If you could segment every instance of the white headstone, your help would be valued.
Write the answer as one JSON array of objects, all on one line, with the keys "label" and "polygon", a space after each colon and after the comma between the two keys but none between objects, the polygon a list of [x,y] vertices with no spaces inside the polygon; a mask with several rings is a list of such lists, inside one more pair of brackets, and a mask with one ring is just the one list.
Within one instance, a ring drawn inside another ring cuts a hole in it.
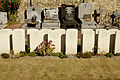
[{"label": "white headstone", "polygon": [[48,41],[51,40],[53,41],[53,44],[55,44],[55,49],[56,47],[55,52],[61,52],[61,41],[62,35],[66,34],[65,33],[65,30],[63,29],[54,29],[56,30],[51,30],[51,32],[49,34]]},{"label": "white headstone", "polygon": [[104,54],[108,52],[109,52],[110,38],[110,31],[105,29],[97,29],[96,32],[97,35],[98,33],[98,49],[99,47],[98,52],[100,54]]},{"label": "white headstone", "polygon": [[23,29],[14,29],[13,32],[13,50],[15,53],[19,53],[21,51],[25,51],[25,30]]},{"label": "white headstone", "polygon": [[94,44],[95,40],[95,31],[92,30],[94,29],[82,29],[83,38],[82,41],[82,51],[83,53],[88,52],[93,52],[94,45],[95,43]]},{"label": "white headstone", "polygon": [[66,32],[66,53],[67,55],[72,54],[77,54],[77,44],[78,34],[78,30],[76,29],[67,29]]},{"label": "white headstone", "polygon": [[115,53],[120,53],[120,30],[117,30],[116,33],[115,46]]},{"label": "white headstone", "polygon": [[10,53],[10,35],[12,34],[12,30],[10,29],[1,29],[0,32],[0,54],[3,53]]},{"label": "white headstone", "polygon": [[28,29],[27,32],[28,35],[30,35],[30,47],[31,51],[34,51],[38,45],[40,45],[41,42],[44,41],[44,36],[45,34],[49,34],[49,30],[51,29],[44,29],[40,30],[36,29]]}]

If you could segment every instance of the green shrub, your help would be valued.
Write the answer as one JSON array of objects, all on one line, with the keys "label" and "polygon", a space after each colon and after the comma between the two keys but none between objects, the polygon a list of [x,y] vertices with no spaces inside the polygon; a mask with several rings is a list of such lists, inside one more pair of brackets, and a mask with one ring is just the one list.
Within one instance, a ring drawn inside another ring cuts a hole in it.
[{"label": "green shrub", "polygon": [[27,56],[27,52],[25,51],[20,51],[19,55],[20,53],[20,57],[22,57]]},{"label": "green shrub", "polygon": [[59,58],[64,59],[62,58],[67,58],[67,55],[61,54],[60,53]]},{"label": "green shrub", "polygon": [[28,56],[34,57],[38,55],[34,52],[30,52],[29,54],[28,52]]},{"label": "green shrub", "polygon": [[120,53],[115,53],[117,54],[113,54],[116,56],[120,56]]},{"label": "green shrub", "polygon": [[53,56],[57,56],[62,59],[65,58],[67,58],[67,55],[65,55],[61,52],[56,52],[51,55]]},{"label": "green shrub", "polygon": [[93,54],[93,52],[86,52],[82,54],[82,57],[85,58],[91,58]]},{"label": "green shrub", "polygon": [[64,53],[61,52],[56,52],[51,55],[53,56],[59,56],[59,55]]},{"label": "green shrub", "polygon": [[105,55],[106,57],[110,57],[110,58],[114,56],[112,53],[106,53]]},{"label": "green shrub", "polygon": [[2,53],[1,55],[3,59],[4,58],[5,59],[10,58],[10,55],[6,53]]}]

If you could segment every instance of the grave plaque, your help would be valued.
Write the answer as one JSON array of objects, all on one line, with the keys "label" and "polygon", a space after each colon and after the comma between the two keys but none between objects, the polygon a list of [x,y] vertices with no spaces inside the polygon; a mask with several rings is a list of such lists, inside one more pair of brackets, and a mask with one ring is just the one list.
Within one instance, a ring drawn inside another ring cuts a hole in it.
[{"label": "grave plaque", "polygon": [[27,26],[27,27],[31,27],[35,26],[36,28],[40,28],[41,20],[41,11],[40,7],[36,7],[38,6],[34,7],[36,6],[27,8],[26,13],[26,17],[25,22]]},{"label": "grave plaque", "polygon": [[50,7],[46,8],[44,10],[44,20],[42,24],[42,28],[60,28],[60,24],[59,20],[58,16],[59,18],[58,12],[58,8]]},{"label": "grave plaque", "polygon": [[0,12],[0,28],[2,28],[6,26],[7,22],[7,12]]},{"label": "grave plaque", "polygon": [[76,21],[75,16],[76,15],[75,10],[75,6],[73,5],[67,5],[63,4],[61,8],[61,9],[60,13],[61,11],[60,15],[61,14],[60,18],[61,20],[61,24],[62,28],[79,28],[80,27],[78,22]]},{"label": "grave plaque", "polygon": [[[78,9],[78,17],[79,17],[79,19],[82,21],[82,28],[96,28],[96,25],[97,25],[93,19],[92,17],[92,4],[89,3],[82,3],[79,5],[79,9]],[[96,25],[95,25],[96,24]]]}]

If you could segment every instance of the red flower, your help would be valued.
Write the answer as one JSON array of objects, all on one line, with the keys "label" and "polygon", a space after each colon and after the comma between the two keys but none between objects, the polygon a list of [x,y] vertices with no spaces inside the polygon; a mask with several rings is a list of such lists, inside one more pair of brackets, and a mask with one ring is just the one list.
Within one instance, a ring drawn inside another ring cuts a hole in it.
[{"label": "red flower", "polygon": [[42,46],[43,49],[45,46]]},{"label": "red flower", "polygon": [[55,49],[55,47],[52,48]]},{"label": "red flower", "polygon": [[21,2],[18,3],[21,4]]},{"label": "red flower", "polygon": [[1,4],[0,6],[1,8]]},{"label": "red flower", "polygon": [[51,42],[48,42],[48,44],[51,44]]},{"label": "red flower", "polygon": [[41,46],[43,43],[40,43]]},{"label": "red flower", "polygon": [[47,41],[43,41],[44,45],[46,42]]},{"label": "red flower", "polygon": [[52,43],[52,40],[48,41],[51,43]]},{"label": "red flower", "polygon": [[51,44],[51,46],[56,46],[53,44]]},{"label": "red flower", "polygon": [[11,8],[11,5],[8,6]]},{"label": "red flower", "polygon": [[46,46],[49,48],[51,46]]}]

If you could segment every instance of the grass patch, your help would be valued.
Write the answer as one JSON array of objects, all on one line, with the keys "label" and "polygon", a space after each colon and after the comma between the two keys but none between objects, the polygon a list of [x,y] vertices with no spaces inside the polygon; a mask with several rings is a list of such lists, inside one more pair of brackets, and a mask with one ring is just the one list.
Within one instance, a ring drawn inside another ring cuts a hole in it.
[{"label": "grass patch", "polygon": [[78,59],[6,59],[8,60],[1,59],[0,62],[0,80],[119,80],[120,78],[120,57],[115,57],[117,58],[94,58],[82,59],[84,58]]}]

